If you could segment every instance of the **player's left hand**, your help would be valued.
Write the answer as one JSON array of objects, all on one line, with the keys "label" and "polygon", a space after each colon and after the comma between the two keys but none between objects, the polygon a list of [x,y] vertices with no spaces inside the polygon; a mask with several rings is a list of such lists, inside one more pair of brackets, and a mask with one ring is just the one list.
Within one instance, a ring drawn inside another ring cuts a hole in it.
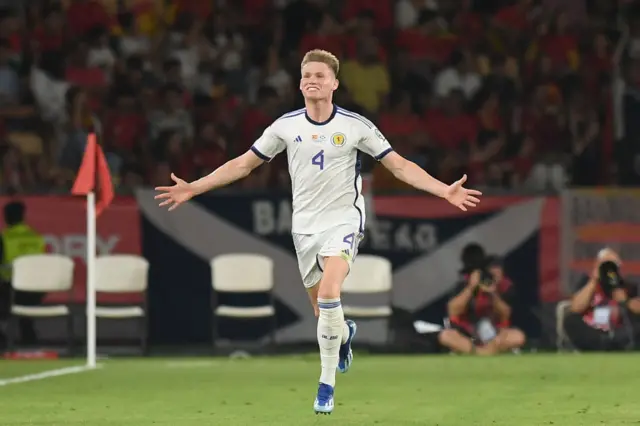
[{"label": "player's left hand", "polygon": [[462,178],[449,186],[445,192],[445,198],[448,202],[462,210],[467,212],[467,207],[474,207],[481,201],[477,196],[483,195],[480,191],[464,188],[462,185],[467,181],[467,175],[465,174]]}]

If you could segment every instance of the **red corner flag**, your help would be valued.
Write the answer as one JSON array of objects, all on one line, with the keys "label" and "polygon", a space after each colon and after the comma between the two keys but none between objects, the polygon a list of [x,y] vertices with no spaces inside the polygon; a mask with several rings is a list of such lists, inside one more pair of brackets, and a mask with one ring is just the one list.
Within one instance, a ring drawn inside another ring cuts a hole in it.
[{"label": "red corner flag", "polygon": [[109,168],[103,151],[101,147],[97,142],[96,134],[91,133],[88,137],[85,151],[82,162],[72,189],[72,195],[87,195],[89,192],[96,191],[96,217],[100,215],[105,208],[111,203],[114,197],[114,191]]}]

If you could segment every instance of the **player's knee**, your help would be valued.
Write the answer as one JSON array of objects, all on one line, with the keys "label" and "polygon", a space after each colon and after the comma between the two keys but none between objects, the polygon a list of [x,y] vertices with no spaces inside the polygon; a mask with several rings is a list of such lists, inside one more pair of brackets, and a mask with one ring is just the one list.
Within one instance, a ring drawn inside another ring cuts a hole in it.
[{"label": "player's knee", "polygon": [[348,273],[349,269],[349,265],[343,258],[330,256],[324,258],[324,271],[318,290],[318,298],[323,299],[332,299],[339,298],[342,284]]},{"label": "player's knee", "polygon": [[318,299],[336,299],[340,298],[340,286],[330,282],[325,285],[320,287],[318,294]]}]

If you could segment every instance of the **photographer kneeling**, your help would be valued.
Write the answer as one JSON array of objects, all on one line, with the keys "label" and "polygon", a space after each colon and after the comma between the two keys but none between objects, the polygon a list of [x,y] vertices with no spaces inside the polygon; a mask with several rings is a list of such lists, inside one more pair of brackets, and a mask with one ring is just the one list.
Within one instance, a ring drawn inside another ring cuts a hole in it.
[{"label": "photographer kneeling", "polygon": [[577,349],[586,350],[606,351],[632,349],[640,338],[640,298],[636,297],[636,292],[633,287],[624,281],[619,269],[622,263],[617,253],[610,249],[606,248],[600,251],[592,272],[590,276],[585,276],[581,281],[578,289],[571,299],[570,312],[564,319],[564,328],[569,339]]},{"label": "photographer kneeling", "polygon": [[482,355],[491,355],[522,347],[526,339],[524,333],[517,329],[510,327],[511,308],[509,302],[513,295],[512,282],[504,276],[502,266],[496,258],[482,260],[477,267],[466,267],[464,279],[458,286],[455,292],[455,296],[449,301],[447,307],[450,324],[450,328],[443,330],[438,337],[441,344],[455,352]]}]

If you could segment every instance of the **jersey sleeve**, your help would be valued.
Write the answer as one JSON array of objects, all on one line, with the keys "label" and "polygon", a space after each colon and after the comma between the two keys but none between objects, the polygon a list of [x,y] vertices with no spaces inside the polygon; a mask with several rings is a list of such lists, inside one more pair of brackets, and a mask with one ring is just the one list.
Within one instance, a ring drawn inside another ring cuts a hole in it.
[{"label": "jersey sleeve", "polygon": [[278,136],[272,126],[269,126],[255,142],[252,146],[251,149],[258,157],[265,161],[269,162],[279,153],[286,149],[286,145],[283,139]]},{"label": "jersey sleeve", "polygon": [[374,126],[367,126],[363,131],[362,136],[358,144],[357,148],[371,156],[378,161],[382,160],[386,155],[393,151],[393,149],[390,144],[381,132]]}]

